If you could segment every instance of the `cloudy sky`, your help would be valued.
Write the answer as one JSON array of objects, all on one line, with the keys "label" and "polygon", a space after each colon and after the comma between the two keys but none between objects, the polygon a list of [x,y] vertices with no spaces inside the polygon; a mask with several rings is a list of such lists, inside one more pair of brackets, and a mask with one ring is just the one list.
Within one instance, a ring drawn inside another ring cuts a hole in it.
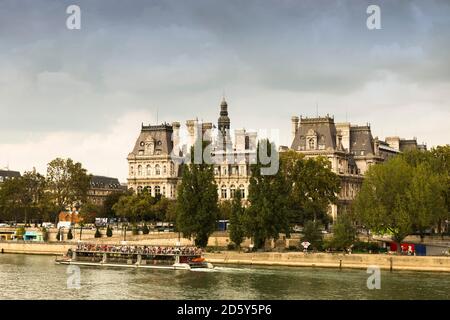
[{"label": "cloudy sky", "polygon": [[[184,121],[195,118],[216,122],[223,91],[228,101],[232,127],[252,129],[280,129],[280,144],[290,145],[290,119],[292,115],[313,116],[317,113],[334,115],[337,122],[349,121],[356,124],[371,124],[373,135],[381,137],[396,135],[406,138],[416,137],[430,146],[450,143],[450,1],[395,1],[205,0],[116,1],[112,0],[0,0],[0,166],[22,171],[35,167],[43,173],[49,161],[58,156],[69,157],[82,162],[91,173],[118,177],[124,183],[127,172],[126,156],[130,152],[139,132],[141,123],[155,123],[157,111],[159,122]],[[378,4],[381,9],[381,30],[369,30],[366,25],[368,4]],[[68,30],[66,7],[75,3],[81,7],[81,30]]]}]

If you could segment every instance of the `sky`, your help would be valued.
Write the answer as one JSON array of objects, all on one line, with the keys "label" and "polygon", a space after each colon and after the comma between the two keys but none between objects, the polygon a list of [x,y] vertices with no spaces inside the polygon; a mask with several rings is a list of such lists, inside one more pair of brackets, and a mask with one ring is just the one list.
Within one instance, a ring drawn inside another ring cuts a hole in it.
[{"label": "sky", "polygon": [[[23,172],[34,168],[45,174],[47,163],[57,157],[68,157],[81,162],[90,173],[117,177],[125,183],[127,172],[127,155],[132,150],[142,124],[180,121],[183,125],[188,118],[217,123],[222,95],[226,96],[232,128],[279,130],[280,144],[291,145],[290,120],[292,116],[334,115],[335,121],[363,125],[370,122],[373,135],[382,138],[388,136],[415,137],[429,147],[450,143],[450,1],[381,1],[207,0],[120,1],[116,0],[0,0],[0,166]],[[73,3],[81,8],[81,30],[68,30],[66,8]],[[372,4],[380,6],[381,29],[369,30],[366,25],[367,7]]]}]

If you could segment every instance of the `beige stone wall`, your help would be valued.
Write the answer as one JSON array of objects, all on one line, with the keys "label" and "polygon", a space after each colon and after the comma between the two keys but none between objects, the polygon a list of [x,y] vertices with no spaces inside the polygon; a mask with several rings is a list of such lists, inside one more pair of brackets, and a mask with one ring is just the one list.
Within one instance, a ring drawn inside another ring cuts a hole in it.
[{"label": "beige stone wall", "polygon": [[62,244],[60,243],[38,243],[24,242],[4,241],[0,241],[0,253],[2,249],[4,253],[16,253],[39,254],[58,255],[66,253],[69,248],[73,247],[73,244],[67,243]]},{"label": "beige stone wall", "polygon": [[385,254],[353,254],[349,255],[324,253],[311,254],[297,253],[249,253],[226,252],[222,253],[206,253],[205,256],[209,262],[214,263],[240,264],[249,265],[269,265],[292,266],[347,268],[353,268],[366,269],[370,266],[377,266],[385,270],[390,270],[392,265],[392,270],[438,271],[443,272],[450,272],[450,257],[429,257],[407,256],[393,256]]}]

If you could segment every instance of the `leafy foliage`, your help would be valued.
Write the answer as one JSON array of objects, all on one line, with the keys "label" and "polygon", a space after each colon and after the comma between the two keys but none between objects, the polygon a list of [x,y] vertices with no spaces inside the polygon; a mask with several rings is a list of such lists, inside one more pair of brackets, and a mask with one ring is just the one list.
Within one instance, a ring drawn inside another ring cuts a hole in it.
[{"label": "leafy foliage", "polygon": [[353,221],[351,217],[348,213],[344,213],[338,217],[337,223],[333,226],[333,233],[332,246],[337,249],[345,250],[355,243],[357,239],[357,230],[353,223]]},{"label": "leafy foliage", "polygon": [[69,229],[67,236],[67,238],[68,240],[72,240],[73,238],[72,229]]},{"label": "leafy foliage", "polygon": [[251,166],[251,174],[248,199],[250,203],[245,215],[244,222],[246,235],[252,238],[256,249],[263,247],[266,240],[271,238],[278,239],[280,231],[289,234],[288,208],[288,199],[287,195],[291,193],[291,186],[286,178],[279,169],[275,175],[263,175],[260,169],[264,167],[259,158],[259,150],[262,144],[266,144],[266,148],[269,152],[269,157],[272,157],[272,153],[277,153],[275,145],[267,140],[263,140],[258,143],[258,156],[257,163]]},{"label": "leafy foliage", "polygon": [[446,185],[442,183],[442,176],[432,169],[432,164],[424,160],[428,156],[416,153],[417,157],[412,153],[407,153],[401,157],[396,157],[384,163],[370,167],[366,174],[361,190],[357,196],[354,207],[357,219],[369,229],[378,233],[391,233],[394,241],[399,243],[408,235],[417,231],[421,232],[437,223],[448,213],[445,202]]},{"label": "leafy foliage", "polygon": [[[176,211],[177,215],[176,224],[179,231],[183,233],[183,236],[188,238],[195,237],[195,244],[201,247],[206,247],[209,236],[215,229],[218,212],[218,207],[217,203],[218,199],[217,186],[214,179],[213,166],[205,163],[203,157],[201,163],[197,164],[193,161],[189,164],[184,164],[182,169],[183,171],[181,183],[178,188],[178,195]],[[194,158],[194,147],[191,151],[192,160]],[[207,146],[204,143],[203,149]]]},{"label": "leafy foliage", "polygon": [[244,239],[245,233],[243,222],[244,217],[245,213],[245,209],[242,204],[242,198],[240,192],[236,192],[235,196],[231,204],[230,222],[229,233],[230,240],[239,248]]},{"label": "leafy foliage", "polygon": [[310,243],[311,244],[309,248],[313,249],[318,250],[322,248],[323,240],[323,236],[320,229],[320,223],[318,222],[313,221],[309,220],[304,224],[302,241],[306,241]]},{"label": "leafy foliage", "polygon": [[108,225],[107,227],[106,234],[107,237],[112,237],[113,233],[113,232],[112,228]]},{"label": "leafy foliage", "polygon": [[102,235],[98,227],[97,226],[96,231],[94,235],[95,238],[99,238],[103,236]]}]

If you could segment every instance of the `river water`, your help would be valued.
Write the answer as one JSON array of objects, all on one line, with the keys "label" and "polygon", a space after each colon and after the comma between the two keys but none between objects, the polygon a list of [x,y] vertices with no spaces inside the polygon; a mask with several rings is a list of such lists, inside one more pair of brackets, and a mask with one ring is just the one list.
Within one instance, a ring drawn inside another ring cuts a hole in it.
[{"label": "river water", "polygon": [[0,254],[0,299],[215,299],[388,299],[450,299],[450,274],[430,272],[381,271],[381,289],[367,289],[367,279],[370,275],[364,270],[345,270],[317,268],[264,267],[220,266],[213,270],[197,271],[91,267],[80,266],[80,288],[68,288],[68,282],[73,285],[73,273],[68,273],[68,266],[54,264],[54,257],[48,256],[10,254]]}]

